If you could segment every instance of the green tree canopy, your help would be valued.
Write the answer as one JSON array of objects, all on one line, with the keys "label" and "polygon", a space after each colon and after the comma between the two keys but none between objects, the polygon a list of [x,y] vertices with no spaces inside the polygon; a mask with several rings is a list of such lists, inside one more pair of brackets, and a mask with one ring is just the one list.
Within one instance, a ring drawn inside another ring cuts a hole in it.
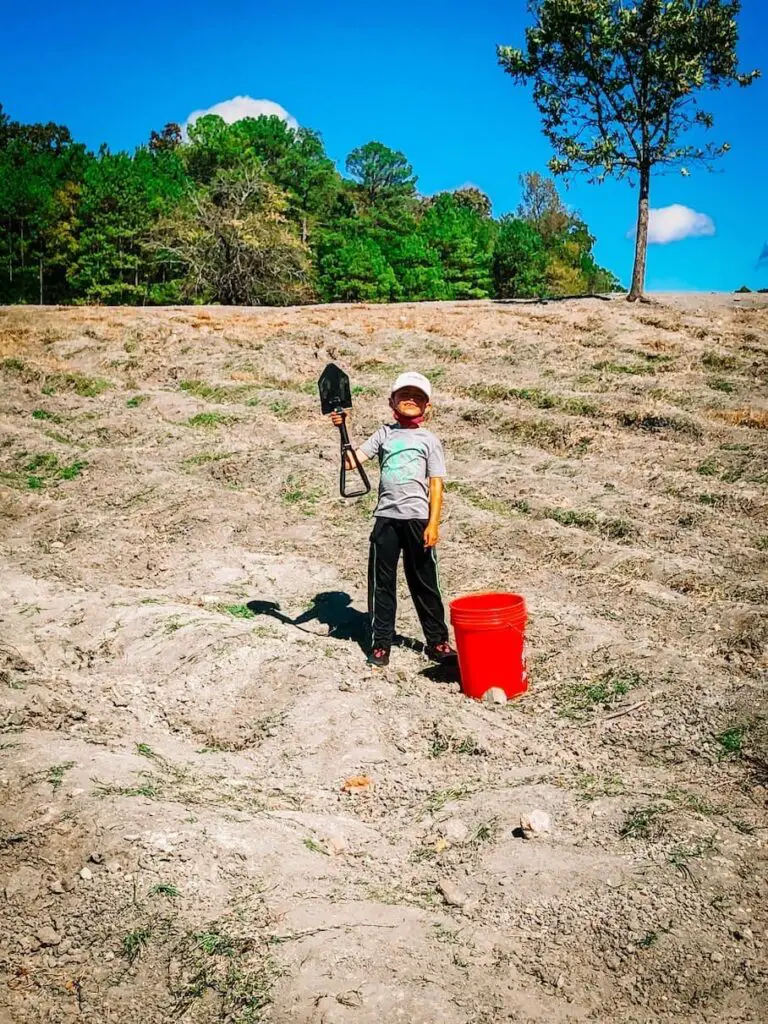
[{"label": "green tree canopy", "polygon": [[346,168],[371,206],[382,200],[415,195],[417,179],[403,152],[393,150],[378,142],[370,142],[350,152],[346,162]]}]

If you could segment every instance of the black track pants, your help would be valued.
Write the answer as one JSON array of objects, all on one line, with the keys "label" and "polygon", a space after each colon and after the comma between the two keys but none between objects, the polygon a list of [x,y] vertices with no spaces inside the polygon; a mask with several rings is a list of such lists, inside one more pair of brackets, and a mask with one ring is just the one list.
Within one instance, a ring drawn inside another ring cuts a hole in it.
[{"label": "black track pants", "polygon": [[448,640],[448,634],[443,603],[439,587],[435,548],[425,550],[423,539],[426,520],[400,519],[377,517],[370,540],[369,571],[369,608],[372,630],[372,647],[390,648],[395,638],[397,564],[402,550],[406,580],[428,645],[438,644]]}]

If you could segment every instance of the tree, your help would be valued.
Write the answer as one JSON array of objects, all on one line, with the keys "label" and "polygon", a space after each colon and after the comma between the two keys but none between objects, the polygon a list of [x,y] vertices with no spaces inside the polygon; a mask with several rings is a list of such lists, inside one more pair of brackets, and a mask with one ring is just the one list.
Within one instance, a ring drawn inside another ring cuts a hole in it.
[{"label": "tree", "polygon": [[559,195],[554,179],[543,177],[538,171],[522,173],[519,179],[522,190],[522,198],[517,211],[517,216],[532,226],[538,233],[547,245],[557,238],[566,232],[571,220],[571,214]]},{"label": "tree", "polygon": [[453,191],[452,195],[458,204],[469,208],[484,217],[490,218],[492,209],[492,204],[489,196],[477,187],[468,185]]},{"label": "tree", "polygon": [[284,220],[285,195],[265,178],[258,164],[251,160],[234,168],[218,171],[209,186],[199,191],[190,191],[185,202],[157,225],[155,246],[163,258],[175,261],[185,272],[184,293],[188,298],[240,305],[285,305],[306,300],[309,296],[309,253]]},{"label": "tree", "polygon": [[182,133],[180,125],[174,122],[169,122],[164,127],[160,133],[153,130],[150,136],[149,147],[150,151],[155,152],[172,151],[178,148],[182,143]]},{"label": "tree", "polygon": [[346,170],[357,182],[359,188],[371,206],[375,206],[379,200],[414,195],[417,179],[403,152],[393,150],[378,142],[370,142],[350,152],[346,162]]},{"label": "tree", "polygon": [[705,144],[696,131],[712,129],[714,116],[699,105],[700,92],[736,84],[748,87],[760,74],[738,72],[737,56],[739,0],[553,0],[531,0],[534,25],[526,30],[526,48],[497,47],[498,63],[518,82],[533,82],[533,98],[542,116],[544,132],[557,154],[549,164],[554,173],[585,171],[592,181],[602,182],[609,175],[639,183],[635,257],[630,302],[642,297],[645,278],[651,173],[656,167],[667,166],[707,165],[730,149],[728,145]]},{"label": "tree", "polygon": [[420,231],[428,245],[439,254],[447,289],[446,298],[464,299],[487,298],[492,292],[491,269],[492,250],[496,224],[458,201],[452,193],[443,193],[437,196],[424,215],[420,225]]},{"label": "tree", "polygon": [[512,298],[542,296],[546,290],[547,255],[543,239],[531,224],[519,218],[508,215],[502,218],[494,246],[492,268],[496,294],[500,298]]}]

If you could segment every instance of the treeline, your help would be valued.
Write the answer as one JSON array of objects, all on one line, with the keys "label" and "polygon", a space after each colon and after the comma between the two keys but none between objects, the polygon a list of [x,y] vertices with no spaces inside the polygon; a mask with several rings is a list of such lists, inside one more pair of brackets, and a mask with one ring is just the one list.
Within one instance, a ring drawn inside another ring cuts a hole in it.
[{"label": "treeline", "polygon": [[89,152],[63,125],[13,122],[0,108],[0,302],[139,304],[218,302],[228,304],[284,304],[320,301],[404,301],[573,295],[618,290],[619,282],[593,260],[594,239],[584,222],[563,204],[552,181],[534,173],[522,175],[523,200],[516,214],[493,219],[489,197],[471,186],[429,197],[418,195],[416,175],[404,155],[373,141],[351,152],[343,177],[326,154],[320,134],[305,128],[292,129],[277,117],[248,118],[229,125],[216,115],[199,118],[184,139],[178,125],[170,124],[133,153]]}]

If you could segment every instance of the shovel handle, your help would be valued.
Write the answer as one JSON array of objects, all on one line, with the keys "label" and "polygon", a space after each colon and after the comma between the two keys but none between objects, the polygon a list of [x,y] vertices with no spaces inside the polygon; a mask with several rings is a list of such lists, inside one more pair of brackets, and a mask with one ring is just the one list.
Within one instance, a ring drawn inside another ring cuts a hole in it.
[{"label": "shovel handle", "polygon": [[[367,476],[357,456],[354,448],[350,441],[346,425],[346,413],[342,410],[337,410],[343,419],[338,427],[340,435],[341,463],[340,472],[340,495],[345,498],[354,498],[363,496],[371,491],[371,486]],[[354,470],[360,477],[362,488],[354,491],[347,491],[347,456],[349,456],[354,464]]]}]

